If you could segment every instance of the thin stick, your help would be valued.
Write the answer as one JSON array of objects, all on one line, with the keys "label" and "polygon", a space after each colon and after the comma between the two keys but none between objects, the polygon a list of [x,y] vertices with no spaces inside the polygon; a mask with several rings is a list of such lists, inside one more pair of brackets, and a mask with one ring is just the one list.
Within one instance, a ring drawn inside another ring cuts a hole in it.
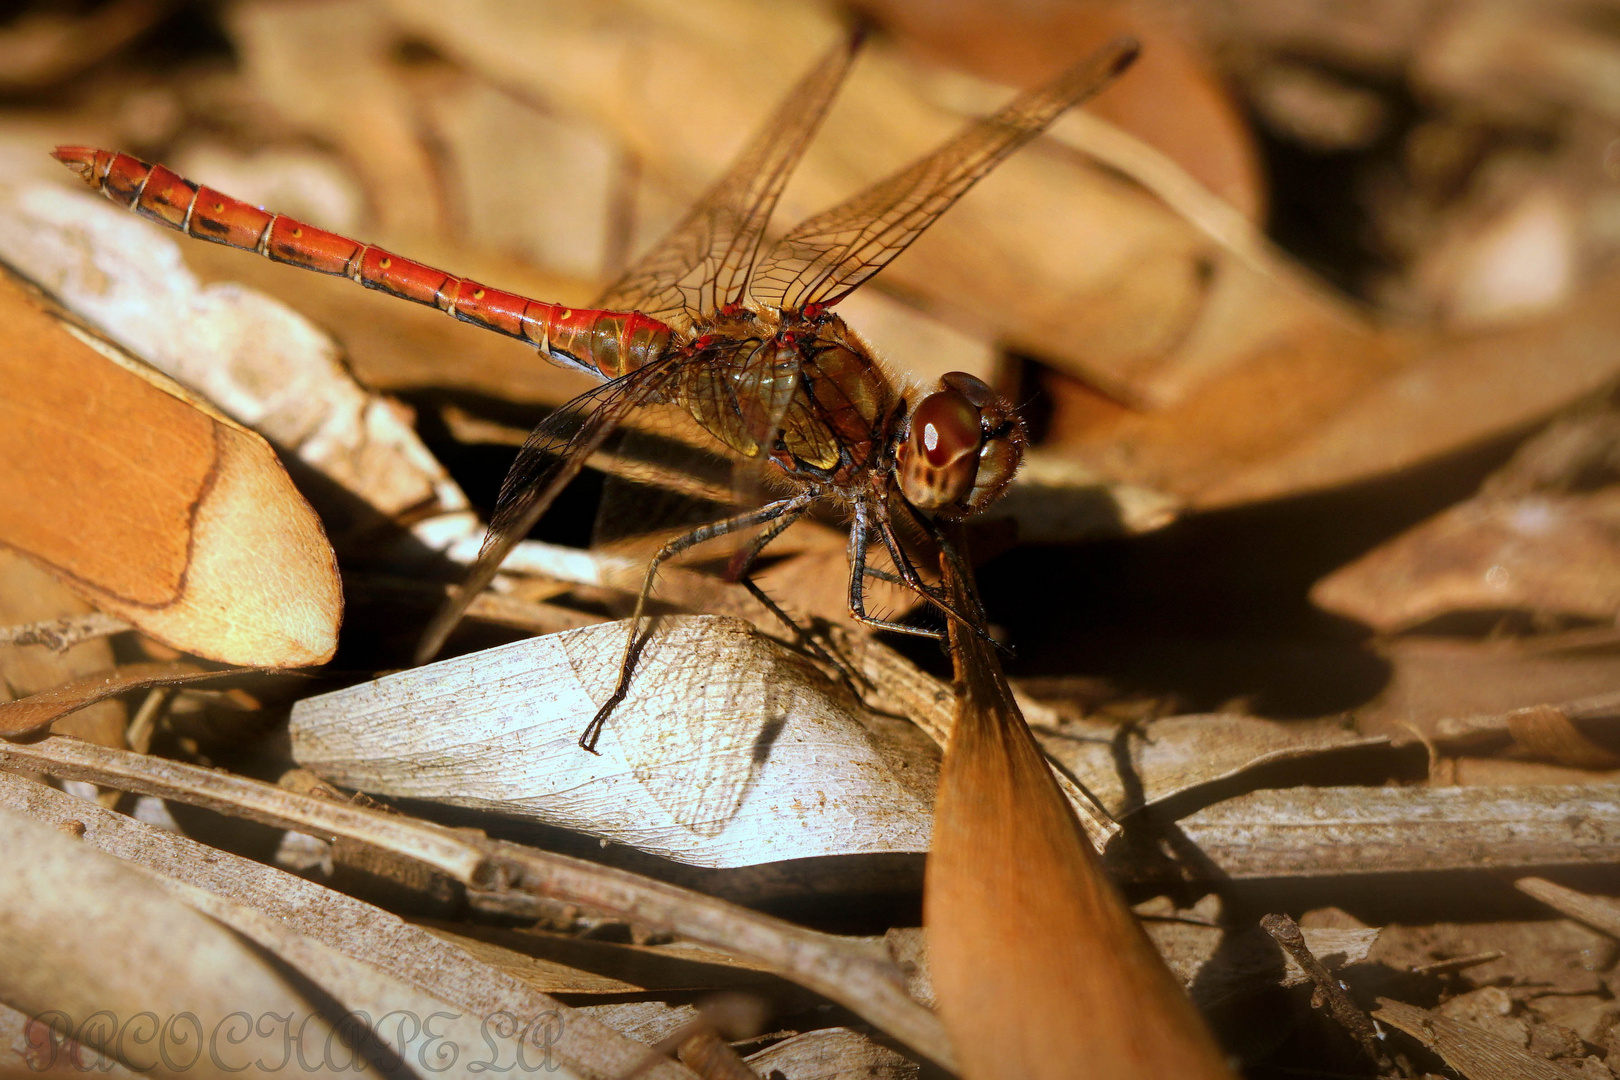
[{"label": "thin stick", "polygon": [[1333,1019],[1353,1037],[1372,1061],[1382,1070],[1393,1066],[1381,1049],[1376,1028],[1370,1017],[1351,1000],[1338,981],[1321,963],[1310,950],[1297,923],[1286,914],[1269,914],[1260,919],[1260,925],[1301,968],[1315,985],[1313,1004],[1319,1007],[1325,1003]]}]

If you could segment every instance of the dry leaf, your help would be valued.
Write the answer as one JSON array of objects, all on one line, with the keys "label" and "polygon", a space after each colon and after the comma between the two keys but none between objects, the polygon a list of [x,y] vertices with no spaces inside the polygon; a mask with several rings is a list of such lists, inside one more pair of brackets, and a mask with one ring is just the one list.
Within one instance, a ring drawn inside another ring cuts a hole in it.
[{"label": "dry leaf", "polygon": [[463,494],[419,440],[399,406],[362,390],[344,370],[337,345],[305,318],[271,299],[232,283],[202,287],[181,261],[180,246],[161,229],[86,193],[35,185],[0,189],[0,256],[51,291],[65,306],[154,367],[206,397],[215,406],[330,480],[346,498],[323,497],[323,517],[338,539],[363,537],[374,551],[377,527],[403,516],[456,515],[463,534],[478,531]]},{"label": "dry leaf", "polygon": [[797,1035],[747,1057],[746,1062],[759,1076],[787,1080],[838,1080],[845,1077],[860,1077],[875,1080],[914,1080],[920,1073],[919,1067],[905,1057],[861,1034],[845,1028],[826,1028]]},{"label": "dry leaf", "polygon": [[218,671],[199,670],[194,664],[154,662],[125,665],[112,670],[85,676],[14,701],[0,703],[0,735],[11,737],[33,733],[76,711],[136,689],[178,685],[233,675],[255,670],[251,668],[237,668]]},{"label": "dry leaf", "polygon": [[294,756],[300,763],[333,783],[376,793],[435,800],[562,826],[690,865],[732,867],[835,854],[927,851],[932,764],[864,727],[845,699],[805,662],[738,621],[709,617],[662,619],[638,657],[628,697],[612,712],[595,756],[580,749],[577,739],[617,681],[627,626],[617,622],[524,641],[301,700],[290,719]]},{"label": "dry leaf", "polygon": [[468,886],[479,902],[502,914],[533,913],[536,898],[578,904],[664,934],[676,935],[748,958],[843,1005],[948,1069],[953,1057],[935,1017],[905,994],[901,973],[880,945],[805,929],[695,892],[619,870],[410,818],[296,793],[235,775],[53,736],[26,744],[0,743],[0,764],[177,800],[281,828],[350,838],[421,862]]},{"label": "dry leaf", "polygon": [[1363,621],[1384,632],[1399,631],[1452,612],[1516,611],[1609,620],[1620,611],[1620,488],[1609,488],[1585,496],[1533,495],[1511,500],[1477,499],[1461,503],[1323,579],[1312,591],[1312,599],[1324,608]]},{"label": "dry leaf", "polygon": [[[925,892],[925,911],[935,995],[968,1080],[1072,1076],[1075,1060],[1109,1077],[1227,1077],[1231,1074],[1202,1021],[1097,862],[1030,735],[990,646],[951,621],[952,651],[958,674],[958,715],[944,759]],[[949,593],[962,610],[975,610],[971,588],[945,560]]]},{"label": "dry leaf", "polygon": [[[394,1011],[410,1009],[420,1018],[437,1009],[449,1023],[438,1030],[456,1044],[456,1061],[484,1063],[483,1074],[523,1073],[518,1044],[533,1036],[523,1051],[534,1069],[547,1049],[563,1063],[583,1066],[594,1075],[638,1065],[644,1049],[471,957],[459,949],[389,913],[303,879],[110,812],[35,783],[0,774],[0,806],[50,824],[74,819],[84,826],[82,842],[144,869],[179,899],[233,927],[303,973],[352,1012],[362,1009],[380,1021]],[[372,1034],[411,1061],[435,1053],[424,1033],[392,1028],[384,1021]],[[691,1075],[667,1062],[647,1074],[669,1080]]]},{"label": "dry leaf", "polygon": [[11,280],[0,281],[0,304],[12,343],[0,358],[0,379],[13,389],[0,402],[0,457],[13,465],[0,479],[0,541],[64,578],[92,603],[177,648],[223,662],[268,667],[292,667],[325,662],[333,653],[342,604],[335,563],[320,524],[262,438],[194,405],[166,380],[108,347],[98,347],[51,316]]},{"label": "dry leaf", "polygon": [[[77,594],[19,555],[0,548],[0,626],[12,624],[9,631],[0,632],[0,699],[25,696],[80,676],[113,667],[113,649],[104,637],[93,637],[61,648],[48,644],[49,638],[20,641],[9,632],[30,628],[47,630],[47,619],[71,619],[81,623],[93,620],[125,627],[129,624],[94,611]],[[54,731],[111,746],[122,746],[127,715],[122,702],[105,702],[61,722]]]},{"label": "dry leaf", "polygon": [[[64,1017],[72,1035],[140,1072],[165,1078],[191,1075],[189,1067],[164,1067],[158,1049],[168,1049],[168,1060],[184,1066],[201,1058],[209,1033],[226,1032],[216,1047],[226,1050],[218,1060],[222,1070],[286,1060],[288,1031],[270,1025],[260,1031],[231,1017],[289,1016],[289,1023],[303,1025],[305,1046],[338,1045],[316,1002],[294,989],[288,974],[228,930],[166,894],[164,889],[141,873],[59,831],[8,810],[3,813],[9,868],[0,885],[0,949],[8,959],[0,980],[0,998],[13,1007],[37,1016]],[[313,1052],[308,1060],[311,1075],[382,1075],[363,1060],[348,1056],[329,1064]],[[122,902],[111,907],[104,898],[116,895]],[[145,1027],[142,1016],[161,1018]],[[168,1022],[167,1042],[158,1044]]]},{"label": "dry leaf", "polygon": [[1371,1014],[1375,1019],[1407,1033],[1437,1053],[1454,1069],[1468,1080],[1575,1080],[1575,1074],[1558,1065],[1529,1053],[1499,1036],[1420,1008],[1385,998],[1378,998],[1379,1008]]},{"label": "dry leaf", "polygon": [[1143,42],[1143,57],[1134,77],[1088,110],[1115,123],[1176,160],[1207,189],[1251,218],[1258,217],[1266,199],[1253,139],[1195,39],[1161,11],[1133,4],[1011,7],[987,2],[954,3],[947,8],[913,0],[866,0],[860,7],[876,16],[888,30],[983,77],[1010,85],[1028,86],[1086,54],[1117,33],[1131,33]]}]

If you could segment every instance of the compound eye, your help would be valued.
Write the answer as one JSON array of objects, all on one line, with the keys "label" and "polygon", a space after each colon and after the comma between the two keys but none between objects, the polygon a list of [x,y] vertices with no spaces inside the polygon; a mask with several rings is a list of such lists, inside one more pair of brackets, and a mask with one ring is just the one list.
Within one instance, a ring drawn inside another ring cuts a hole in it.
[{"label": "compound eye", "polygon": [[914,506],[927,511],[954,507],[973,492],[983,440],[981,411],[962,393],[954,389],[947,389],[927,396],[917,407],[912,416],[908,436],[898,449],[896,466],[902,494]]}]

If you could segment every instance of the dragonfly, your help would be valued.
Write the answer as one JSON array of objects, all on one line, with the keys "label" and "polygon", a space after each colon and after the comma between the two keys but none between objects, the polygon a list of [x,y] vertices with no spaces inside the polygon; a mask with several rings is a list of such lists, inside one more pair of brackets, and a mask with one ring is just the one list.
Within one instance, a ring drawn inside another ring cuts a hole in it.
[{"label": "dragonfly", "polygon": [[[780,496],[688,531],[663,545],[652,557],[631,619],[617,686],[579,738],[592,753],[603,724],[629,688],[640,629],[660,565],[709,540],[750,535],[731,561],[731,576],[798,634],[805,635],[750,577],[766,545],[819,504],[833,503],[849,517],[849,610],[858,622],[877,629],[947,641],[947,632],[867,612],[869,578],[901,585],[977,637],[990,642],[982,610],[964,610],[921,575],[901,539],[912,528],[946,546],[939,524],[972,517],[995,501],[1013,480],[1027,445],[1026,427],[1008,400],[971,373],[949,372],[932,388],[898,387],[833,308],[902,253],[971,187],[1067,109],[1101,91],[1133,62],[1139,46],[1122,37],[990,116],[969,123],[934,151],[766,243],[769,224],[782,190],[819,128],[860,47],[863,32],[847,35],[797,83],[731,165],[670,233],[635,260],[590,308],[572,308],[499,290],[242,202],[124,153],[77,146],[58,146],[53,155],[112,201],[188,236],[258,253],[274,261],[351,279],[366,287],[439,309],[458,319],[524,341],[550,362],[595,377],[600,383],[548,417],[526,440],[503,482],[482,547],[462,586],[429,622],[417,652],[418,664],[433,659],[471,601],[584,465],[639,408],[674,405],[730,454],[769,474]],[[881,547],[893,571],[868,560]]]}]

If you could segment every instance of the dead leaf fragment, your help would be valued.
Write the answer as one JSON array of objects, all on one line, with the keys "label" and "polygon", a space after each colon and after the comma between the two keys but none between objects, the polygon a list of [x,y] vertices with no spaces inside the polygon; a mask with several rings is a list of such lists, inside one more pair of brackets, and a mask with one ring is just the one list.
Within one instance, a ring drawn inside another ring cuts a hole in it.
[{"label": "dead leaf fragment", "polygon": [[1453,1068],[1470,1080],[1574,1080],[1574,1074],[1554,1063],[1529,1053],[1500,1036],[1421,1008],[1380,997],[1373,1017],[1412,1036],[1437,1053]]},{"label": "dead leaf fragment", "polygon": [[[942,770],[925,891],[925,909],[934,993],[969,1080],[1071,1076],[1076,1059],[1098,1074],[1128,1080],[1162,1076],[1222,1078],[1231,1075],[1203,1022],[1102,870],[1031,737],[990,646],[951,620],[951,646],[958,676],[958,711]],[[946,559],[947,587],[962,610],[976,610],[971,588]]]},{"label": "dead leaf fragment", "polygon": [[154,662],[125,665],[109,671],[83,677],[18,700],[0,703],[0,735],[15,736],[34,732],[73,712],[135,689],[186,684],[257,670],[250,668],[235,668],[216,671],[198,669],[194,664]]},{"label": "dead leaf fragment", "polygon": [[212,659],[251,666],[292,667],[323,663],[334,651],[343,601],[333,556],[319,521],[262,438],[192,404],[156,374],[73,333],[9,279],[0,282],[0,310],[11,338],[0,360],[0,380],[12,389],[0,400],[0,457],[12,465],[0,478],[0,541],[62,577],[100,609],[119,616],[176,648]]},{"label": "dead leaf fragment", "polygon": [[[33,1015],[58,1014],[67,1017],[77,1038],[140,1072],[165,1078],[192,1075],[191,1070],[165,1067],[151,1041],[118,1034],[143,1015],[189,1016],[203,1034],[224,1028],[232,1033],[225,1067],[282,1060],[286,1032],[273,1027],[255,1032],[252,1025],[231,1027],[233,1014],[290,1016],[308,1025],[309,1039],[332,1038],[318,1006],[293,989],[286,974],[227,929],[172,898],[146,876],[44,824],[5,809],[3,816],[9,868],[0,885],[0,949],[8,959],[0,979],[0,1001]],[[311,1057],[314,1075],[381,1075],[361,1057],[336,1070]],[[111,1023],[97,1024],[95,1015],[114,1017]],[[105,904],[107,896],[119,896],[119,905]]]},{"label": "dead leaf fragment", "polygon": [[1510,610],[1608,620],[1620,612],[1620,486],[1582,495],[1535,494],[1508,500],[1480,498],[1453,507],[1321,580],[1312,590],[1312,600],[1325,609],[1360,620],[1384,632],[1396,632],[1451,612]]},{"label": "dead leaf fragment", "polygon": [[296,703],[290,720],[294,759],[332,783],[371,792],[447,802],[577,830],[693,866],[733,867],[826,855],[927,851],[932,762],[864,726],[847,701],[806,662],[738,620],[707,616],[661,618],[638,657],[627,697],[611,714],[594,756],[578,747],[579,734],[614,688],[625,641],[625,623],[607,623],[524,641],[423,667]]}]

